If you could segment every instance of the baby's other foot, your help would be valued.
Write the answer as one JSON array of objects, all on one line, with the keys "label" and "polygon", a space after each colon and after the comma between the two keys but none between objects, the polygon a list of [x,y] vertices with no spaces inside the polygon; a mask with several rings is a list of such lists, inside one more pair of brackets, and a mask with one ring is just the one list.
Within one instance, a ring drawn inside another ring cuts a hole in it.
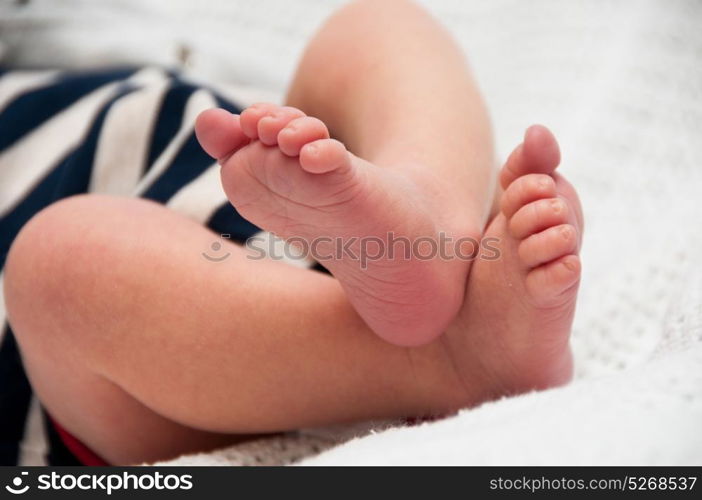
[{"label": "baby's other foot", "polygon": [[448,347],[468,388],[480,387],[487,391],[475,399],[546,388],[566,383],[572,377],[572,358],[569,346],[569,336],[574,313],[581,270],[579,251],[583,227],[582,211],[575,189],[555,170],[560,160],[557,143],[549,131],[542,126],[533,126],[526,132],[524,143],[515,150],[502,170],[500,178],[504,192],[501,199],[501,212],[490,222],[483,243],[499,250],[499,259],[480,258],[475,262],[468,280],[465,305],[447,336]]},{"label": "baby's other foot", "polygon": [[264,103],[252,106],[238,116],[219,110],[205,111],[198,119],[196,130],[203,148],[222,164],[222,184],[230,201],[242,215],[253,223],[285,239],[301,238],[340,282],[352,304],[371,329],[387,341],[401,345],[417,345],[431,341],[443,332],[462,304],[469,261],[418,258],[415,252],[405,257],[405,241],[414,242],[420,238],[438,240],[438,231],[469,236],[465,228],[453,229],[439,222],[436,214],[455,213],[453,208],[437,207],[438,201],[424,194],[437,192],[430,177],[420,181],[400,171],[379,167],[349,153],[343,144],[331,138],[325,123],[296,109]]}]

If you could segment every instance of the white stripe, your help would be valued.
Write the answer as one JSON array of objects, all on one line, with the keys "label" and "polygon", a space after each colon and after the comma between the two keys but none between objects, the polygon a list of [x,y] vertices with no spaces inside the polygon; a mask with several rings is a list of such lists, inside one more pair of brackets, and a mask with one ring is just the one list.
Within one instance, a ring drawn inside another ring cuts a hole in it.
[{"label": "white stripe", "polygon": [[312,268],[316,262],[311,258],[303,253],[302,249],[294,245],[287,242],[274,234],[267,231],[261,231],[251,236],[245,243],[245,247],[258,256],[262,252],[269,258],[289,264],[295,267],[304,268]]},{"label": "white stripe", "polygon": [[126,82],[137,84],[148,83],[153,77],[154,69],[143,70],[126,80],[105,85],[79,100],[74,105],[53,117],[31,132],[22,140],[0,154],[0,218],[8,212],[27,195],[55,165],[57,161],[66,155],[80,144],[100,109],[114,96],[119,85]]},{"label": "white stripe", "polygon": [[216,101],[209,91],[201,89],[194,92],[190,97],[186,105],[180,128],[174,137],[135,189],[133,194],[138,195],[144,193],[161,174],[169,167],[184,144],[193,132],[195,119],[199,113],[205,110],[216,106]]},{"label": "white stripe", "polygon": [[209,167],[200,175],[194,180],[182,188],[167,202],[167,206],[176,212],[187,217],[204,224],[227,199],[222,187],[219,172],[219,164],[215,164]]},{"label": "white stripe", "polygon": [[90,182],[89,191],[117,195],[128,195],[132,193],[140,178],[146,161],[154,124],[158,115],[158,110],[170,82],[166,74],[161,74],[159,80],[141,90],[135,91],[116,102],[108,112],[100,134]]},{"label": "white stripe", "polygon": [[2,112],[7,105],[23,94],[41,87],[46,86],[55,80],[60,72],[52,70],[53,71],[12,71],[8,73],[0,79],[0,112]]},{"label": "white stripe", "polygon": [[47,465],[46,458],[48,447],[48,441],[43,423],[43,418],[40,404],[36,397],[32,395],[28,416],[25,427],[25,431],[23,439],[20,445],[20,453],[18,466],[38,466]]}]

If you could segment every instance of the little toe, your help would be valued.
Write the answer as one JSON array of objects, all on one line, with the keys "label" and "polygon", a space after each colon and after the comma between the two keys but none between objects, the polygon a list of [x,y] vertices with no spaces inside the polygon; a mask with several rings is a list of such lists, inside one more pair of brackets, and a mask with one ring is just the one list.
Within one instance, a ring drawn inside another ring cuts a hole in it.
[{"label": "little toe", "polygon": [[280,107],[274,104],[265,102],[263,103],[257,103],[250,106],[241,112],[241,127],[244,133],[251,139],[258,139],[258,122],[264,117],[276,111]]},{"label": "little toe", "polygon": [[511,235],[516,239],[522,239],[551,227],[569,222],[569,214],[567,202],[560,198],[549,198],[535,201],[522,206],[509,221],[509,230]]},{"label": "little toe", "polygon": [[203,112],[196,118],[195,129],[196,137],[205,151],[211,156],[220,162],[224,162],[232,154],[242,147],[250,142],[250,139],[246,136],[242,130],[240,122],[240,117],[229,112],[223,109],[211,109]]},{"label": "little toe", "polygon": [[305,116],[304,112],[292,107],[281,107],[274,111],[267,114],[260,119],[258,123],[258,129],[257,131],[259,140],[264,144],[270,146],[276,145],[278,136],[281,130],[288,125],[291,120]]},{"label": "little toe", "polygon": [[333,139],[322,139],[308,143],[301,148],[300,153],[300,164],[303,169],[311,173],[321,174],[350,166],[350,155],[342,143]]},{"label": "little toe", "polygon": [[531,173],[540,173],[549,174],[553,172],[560,163],[560,152],[558,144],[552,133],[544,125],[532,125],[526,130],[523,142],[512,152],[500,173],[500,181],[504,190],[519,177]]},{"label": "little toe", "polygon": [[316,118],[307,116],[294,119],[287,124],[279,133],[277,138],[278,146],[283,153],[289,156],[296,156],[300,154],[300,151],[305,144],[322,139],[329,139],[329,133],[325,123]]},{"label": "little toe", "polygon": [[567,293],[571,291],[575,291],[581,275],[581,261],[577,255],[569,254],[532,270],[526,276],[525,285],[527,291],[539,306],[557,306],[560,302],[574,297],[575,293]]},{"label": "little toe", "polygon": [[526,267],[532,268],[546,263],[577,251],[578,240],[578,236],[574,227],[569,224],[562,224],[557,226],[553,226],[538,233],[532,235],[525,239],[519,244],[518,251],[519,256]]},{"label": "little toe", "polygon": [[551,198],[556,197],[556,185],[554,180],[551,176],[544,174],[527,174],[515,180],[507,189],[503,194],[501,201],[501,209],[503,213],[507,218],[511,218],[517,211],[525,205],[540,199]]}]

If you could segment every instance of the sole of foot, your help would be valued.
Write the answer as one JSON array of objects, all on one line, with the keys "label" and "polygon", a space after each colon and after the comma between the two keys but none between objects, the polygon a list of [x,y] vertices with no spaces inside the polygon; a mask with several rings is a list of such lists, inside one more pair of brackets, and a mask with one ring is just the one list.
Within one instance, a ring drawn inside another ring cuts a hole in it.
[{"label": "sole of foot", "polygon": [[473,266],[468,281],[464,306],[443,340],[466,390],[473,393],[466,399],[474,401],[561,385],[572,378],[572,358],[569,341],[581,272],[579,253],[583,231],[583,216],[577,193],[564,177],[555,171],[560,162],[559,147],[553,135],[544,127],[536,125],[528,128],[523,142],[515,149],[502,169],[500,179],[503,190],[500,211],[488,225],[484,238],[499,250],[499,258],[477,259]]}]

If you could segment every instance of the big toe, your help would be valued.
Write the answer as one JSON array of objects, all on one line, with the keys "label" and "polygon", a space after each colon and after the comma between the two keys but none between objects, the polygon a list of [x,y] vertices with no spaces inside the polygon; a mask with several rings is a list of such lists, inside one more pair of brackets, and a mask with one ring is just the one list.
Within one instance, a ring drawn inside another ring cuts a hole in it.
[{"label": "big toe", "polygon": [[523,142],[512,152],[501,171],[500,178],[501,184],[504,190],[516,179],[527,174],[534,173],[550,174],[556,169],[560,162],[560,152],[558,144],[554,136],[549,129],[542,125],[532,125],[526,130]]},{"label": "big toe", "polygon": [[196,120],[195,127],[195,132],[198,140],[202,147],[210,156],[222,163],[230,156],[242,147],[251,141],[244,133],[241,128],[239,116],[231,113],[223,109],[210,109],[200,113]]}]

